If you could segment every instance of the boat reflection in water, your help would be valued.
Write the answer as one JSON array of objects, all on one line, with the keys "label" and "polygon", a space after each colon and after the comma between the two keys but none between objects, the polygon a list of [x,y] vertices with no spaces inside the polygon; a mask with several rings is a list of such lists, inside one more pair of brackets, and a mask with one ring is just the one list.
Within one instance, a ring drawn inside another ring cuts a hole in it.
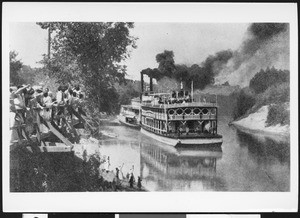
[{"label": "boat reflection in water", "polygon": [[222,158],[222,152],[221,143],[212,146],[206,147],[202,145],[201,146],[183,147],[163,146],[144,143],[140,143],[141,151],[140,175],[143,180],[143,185],[150,191],[207,191],[216,190],[220,182],[220,178],[217,177],[217,160]]}]

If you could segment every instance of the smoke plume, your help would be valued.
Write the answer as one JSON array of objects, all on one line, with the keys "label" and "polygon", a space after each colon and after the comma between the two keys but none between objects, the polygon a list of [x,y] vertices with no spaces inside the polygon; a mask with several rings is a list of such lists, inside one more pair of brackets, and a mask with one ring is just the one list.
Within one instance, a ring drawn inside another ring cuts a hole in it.
[{"label": "smoke plume", "polygon": [[215,81],[218,85],[228,81],[230,85],[239,85],[242,87],[248,86],[251,79],[261,69],[265,69],[268,67],[274,67],[278,69],[284,69],[289,70],[289,24],[285,23],[253,23],[248,28],[246,37],[240,47],[237,51],[232,52],[232,56],[217,67],[214,67]]}]

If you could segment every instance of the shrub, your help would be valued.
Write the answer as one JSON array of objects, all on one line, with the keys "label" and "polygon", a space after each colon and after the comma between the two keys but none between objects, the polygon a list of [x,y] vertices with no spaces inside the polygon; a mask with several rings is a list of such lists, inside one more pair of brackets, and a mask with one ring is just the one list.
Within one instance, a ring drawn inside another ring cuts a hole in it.
[{"label": "shrub", "polygon": [[288,82],[284,82],[286,83],[276,84],[275,84],[270,87],[263,93],[262,93],[257,96],[257,104],[260,106],[270,104],[276,104],[288,102],[290,101],[290,87]]},{"label": "shrub", "polygon": [[287,82],[289,82],[289,71],[285,70],[285,71],[275,69],[274,67],[270,68],[272,69],[268,68],[265,70],[260,70],[250,81],[249,87],[255,91],[257,93],[261,93],[268,89],[271,86],[275,84],[279,84]]},{"label": "shrub", "polygon": [[269,105],[269,109],[266,123],[268,127],[269,126],[276,125],[278,124],[283,125],[288,125],[290,122],[290,114],[288,108],[287,110],[284,104],[274,104],[270,106]]},{"label": "shrub", "polygon": [[236,108],[235,106],[233,117],[234,115],[234,119],[236,119],[246,114],[248,110],[252,108],[255,105],[256,101],[254,95],[250,94],[252,93],[247,91],[248,90],[243,89],[237,94],[236,103]]}]

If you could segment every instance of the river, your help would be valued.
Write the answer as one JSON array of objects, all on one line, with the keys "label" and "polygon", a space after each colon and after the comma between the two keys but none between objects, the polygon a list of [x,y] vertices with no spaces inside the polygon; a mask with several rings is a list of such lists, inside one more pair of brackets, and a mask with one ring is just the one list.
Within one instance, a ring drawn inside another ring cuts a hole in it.
[{"label": "river", "polygon": [[254,135],[242,132],[232,126],[227,125],[231,118],[224,115],[219,117],[218,131],[223,137],[223,144],[210,147],[199,146],[190,148],[176,148],[159,142],[140,133],[140,131],[124,126],[103,126],[106,132],[112,133],[115,137],[100,140],[99,145],[99,149],[100,153],[109,157],[108,168],[113,170],[118,166],[125,177],[128,172],[133,172],[135,178],[141,177],[143,187],[150,191],[232,191],[249,192],[258,191],[275,192],[290,191],[290,142],[277,140],[263,136]]}]

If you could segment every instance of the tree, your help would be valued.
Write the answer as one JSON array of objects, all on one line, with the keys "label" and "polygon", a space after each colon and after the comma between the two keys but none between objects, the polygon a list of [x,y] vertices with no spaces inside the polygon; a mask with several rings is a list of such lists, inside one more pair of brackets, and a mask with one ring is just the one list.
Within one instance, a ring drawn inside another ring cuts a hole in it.
[{"label": "tree", "polygon": [[289,71],[285,70],[285,71],[275,69],[273,66],[272,68],[268,68],[265,70],[261,69],[258,73],[257,72],[254,76],[250,81],[249,86],[251,88],[257,93],[261,93],[268,89],[271,86],[277,84],[286,83],[284,82],[289,82]]},{"label": "tree", "polygon": [[158,63],[159,64],[158,69],[163,75],[164,76],[171,77],[171,79],[174,75],[173,74],[175,70],[175,66],[174,55],[173,51],[170,51],[166,50],[162,53],[160,53],[156,55],[156,60]]},{"label": "tree", "polygon": [[140,82],[130,80],[126,80],[126,82],[122,84],[116,83],[115,86],[117,92],[119,96],[119,104],[122,105],[127,104],[131,104],[131,99],[139,96],[141,91],[140,88]]},{"label": "tree", "polygon": [[20,71],[23,65],[23,64],[20,59],[19,61],[17,58],[18,53],[15,51],[10,51],[9,55],[10,57],[10,81],[11,85],[19,85],[23,83],[24,83],[24,81],[20,76]]},{"label": "tree", "polygon": [[127,23],[119,22],[115,23],[109,22],[105,23],[101,22],[94,23],[90,22],[55,22],[53,23],[37,23],[44,29],[50,28],[54,36],[51,42],[51,57],[49,60],[45,55],[44,62],[49,74],[55,76],[59,81],[64,82],[70,81],[70,83],[79,82],[84,86],[86,90],[92,105],[103,111],[111,112],[117,103],[118,95],[114,87],[114,82],[124,82],[126,72],[126,68],[122,63],[129,55],[132,48],[136,48],[135,42],[137,38],[131,37],[129,30],[135,27],[133,23]]},{"label": "tree", "polygon": [[35,82],[35,77],[37,73],[38,70],[36,68],[32,68],[28,65],[23,65],[21,69],[20,70],[19,74],[22,79],[23,80],[25,84],[34,84]]}]

